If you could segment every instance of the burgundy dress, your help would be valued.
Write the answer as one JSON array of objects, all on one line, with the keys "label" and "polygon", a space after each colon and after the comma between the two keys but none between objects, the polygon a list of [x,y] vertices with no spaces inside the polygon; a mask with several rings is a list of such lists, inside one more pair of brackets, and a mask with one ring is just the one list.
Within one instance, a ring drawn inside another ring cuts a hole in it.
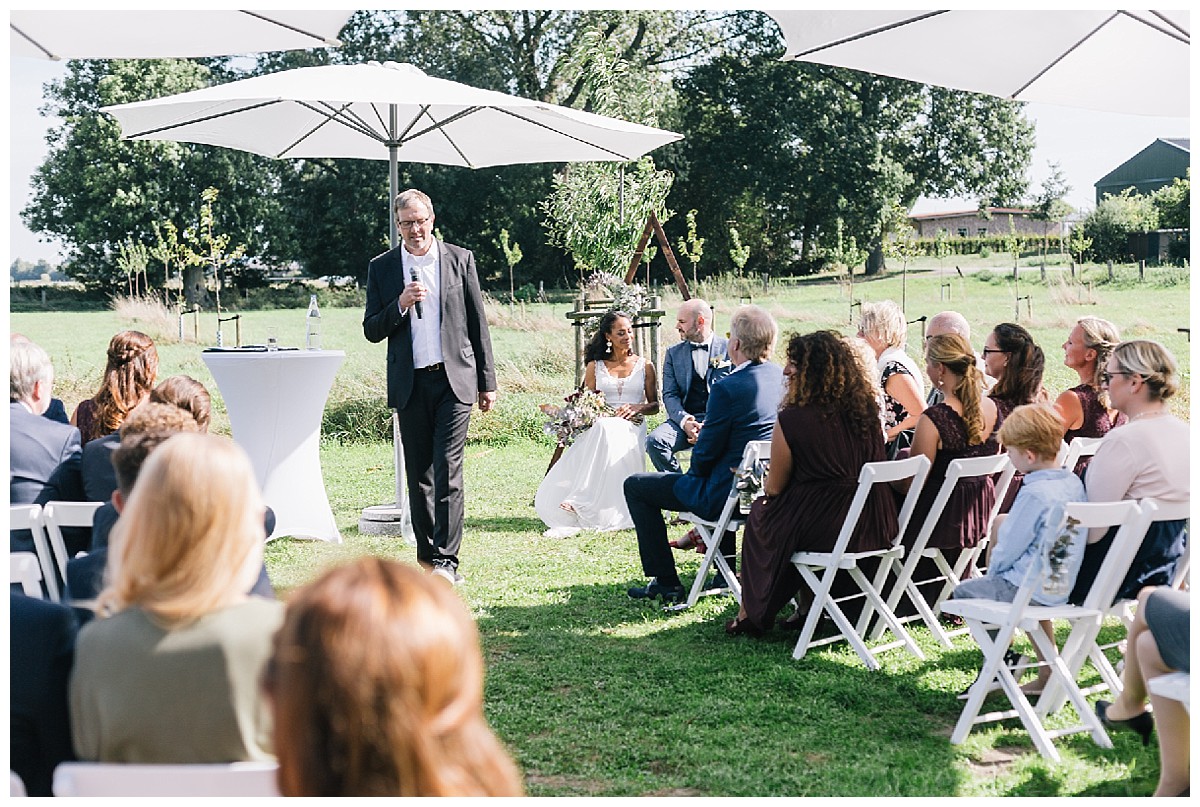
[{"label": "burgundy dress", "polygon": [[[779,425],[792,456],[792,474],[783,491],[776,496],[755,500],[748,518],[743,542],[741,582],[743,587],[742,603],[751,623],[764,630],[770,628],[777,612],[802,588],[803,580],[789,558],[797,551],[832,551],[857,489],[857,480],[864,463],[885,460],[883,436],[880,429],[873,429],[869,438],[855,432],[842,412],[824,413],[814,407],[787,407],[779,413]],[[898,529],[897,513],[894,498],[887,486],[877,484],[869,497],[848,546],[848,551],[865,551],[886,548]]]},{"label": "burgundy dress", "polygon": [[81,434],[81,444],[102,435],[94,434],[93,430],[97,428],[95,421],[96,417],[96,405],[90,398],[80,402],[75,413],[76,426],[79,430]]},{"label": "burgundy dress", "polygon": [[[982,444],[967,445],[967,426],[961,416],[944,402],[929,408],[925,412],[938,430],[942,445],[938,450],[918,499],[904,537],[904,544],[909,547],[913,545],[945,478],[951,460],[999,454],[1000,448],[994,434],[1000,423],[999,416],[993,431]],[[961,481],[952,492],[926,546],[941,548],[973,548],[985,535],[990,512],[995,503],[995,480],[990,476],[968,478]]]},{"label": "burgundy dress", "polygon": [[[1020,403],[1010,400],[990,396],[997,407],[997,420],[993,432],[993,439],[1007,417],[1016,407],[1028,402]],[[998,512],[1002,514],[1008,514],[1023,482],[1024,473],[1016,472],[1013,477],[1007,490],[1004,499]]]},{"label": "burgundy dress", "polygon": [[[1067,430],[1064,439],[1069,444],[1075,437],[1094,438],[1102,437],[1113,428],[1125,424],[1128,420],[1125,414],[1118,412],[1115,422],[1109,416],[1108,411],[1099,400],[1097,390],[1085,383],[1070,389],[1079,399],[1083,412],[1083,422],[1079,428]],[[1084,471],[1092,459],[1089,455],[1079,459],[1074,470],[1075,474],[1082,477]]]}]

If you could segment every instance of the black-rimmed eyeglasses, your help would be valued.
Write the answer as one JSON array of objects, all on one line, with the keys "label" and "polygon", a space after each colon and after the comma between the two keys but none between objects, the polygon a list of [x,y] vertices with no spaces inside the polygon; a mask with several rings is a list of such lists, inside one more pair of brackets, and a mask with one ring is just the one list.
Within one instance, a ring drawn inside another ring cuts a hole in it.
[{"label": "black-rimmed eyeglasses", "polygon": [[982,349],[981,354],[985,359],[989,354],[996,353],[1001,354],[1010,352],[1005,350],[989,348],[986,347]]},{"label": "black-rimmed eyeglasses", "polygon": [[403,220],[399,221],[399,227],[404,230],[409,230],[416,226],[423,226],[430,221],[429,217],[410,220]]},{"label": "black-rimmed eyeglasses", "polygon": [[1103,384],[1109,384],[1114,376],[1121,375],[1136,375],[1138,374],[1124,371],[1117,371],[1111,372],[1105,371],[1101,373],[1101,380]]}]

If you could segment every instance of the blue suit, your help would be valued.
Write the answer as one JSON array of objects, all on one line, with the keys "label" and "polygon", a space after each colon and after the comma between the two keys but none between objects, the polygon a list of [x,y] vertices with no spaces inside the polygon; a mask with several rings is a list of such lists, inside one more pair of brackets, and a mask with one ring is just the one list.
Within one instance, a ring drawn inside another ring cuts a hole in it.
[{"label": "blue suit", "polygon": [[[80,471],[81,453],[81,438],[77,428],[31,413],[20,402],[10,402],[10,504],[44,504],[50,500],[79,501],[83,499],[83,489]],[[10,551],[33,551],[32,538],[28,530],[10,531]],[[77,549],[86,549],[86,535]]]},{"label": "blue suit", "polygon": [[[719,515],[732,487],[734,473],[749,441],[769,439],[783,395],[782,367],[768,362],[748,363],[712,386],[706,416],[686,474],[672,473],[636,474],[627,478],[624,485],[626,500],[635,526],[644,574],[667,586],[678,585],[678,578],[667,538],[663,510],[688,511],[712,520]],[[727,551],[723,539],[722,554],[733,555],[733,546]]]},{"label": "blue suit", "polygon": [[[668,418],[647,436],[646,450],[656,471],[680,472],[681,468],[674,454],[691,447],[682,428],[683,419],[689,415],[700,421],[705,420],[705,412],[688,412],[683,405],[687,397],[695,374],[690,343],[683,341],[666,350],[662,371],[662,400]],[[714,334],[711,339],[709,354],[709,366],[704,380],[710,386],[733,370],[727,355],[727,338]]]}]

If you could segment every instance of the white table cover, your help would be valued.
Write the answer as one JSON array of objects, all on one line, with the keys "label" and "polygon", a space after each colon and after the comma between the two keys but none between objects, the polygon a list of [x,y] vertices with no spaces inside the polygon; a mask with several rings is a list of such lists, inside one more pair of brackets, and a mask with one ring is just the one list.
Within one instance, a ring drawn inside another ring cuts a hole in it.
[{"label": "white table cover", "polygon": [[208,352],[201,354],[224,399],[235,440],[250,456],[265,502],[275,513],[277,525],[267,540],[286,535],[340,543],[342,539],[336,526],[323,481],[319,452],[320,430],[325,403],[337,370],[344,360],[343,351],[280,351],[270,352]]}]

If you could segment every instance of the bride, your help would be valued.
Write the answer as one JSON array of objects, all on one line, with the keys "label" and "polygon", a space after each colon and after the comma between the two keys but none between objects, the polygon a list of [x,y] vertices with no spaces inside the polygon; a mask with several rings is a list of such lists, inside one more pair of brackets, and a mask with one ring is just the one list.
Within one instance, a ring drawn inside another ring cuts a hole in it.
[{"label": "bride", "polygon": [[646,435],[645,423],[634,424],[633,419],[658,412],[657,384],[653,365],[633,353],[634,332],[631,318],[623,312],[613,311],[603,316],[596,334],[584,349],[585,366],[584,382],[588,388],[603,393],[607,404],[615,409],[614,416],[598,418],[592,426],[579,436],[547,474],[538,489],[535,499],[536,513],[549,528],[543,533],[547,537],[568,537],[584,529],[607,531],[633,528],[624,497],[623,482],[629,475],[645,471],[644,446]]}]

